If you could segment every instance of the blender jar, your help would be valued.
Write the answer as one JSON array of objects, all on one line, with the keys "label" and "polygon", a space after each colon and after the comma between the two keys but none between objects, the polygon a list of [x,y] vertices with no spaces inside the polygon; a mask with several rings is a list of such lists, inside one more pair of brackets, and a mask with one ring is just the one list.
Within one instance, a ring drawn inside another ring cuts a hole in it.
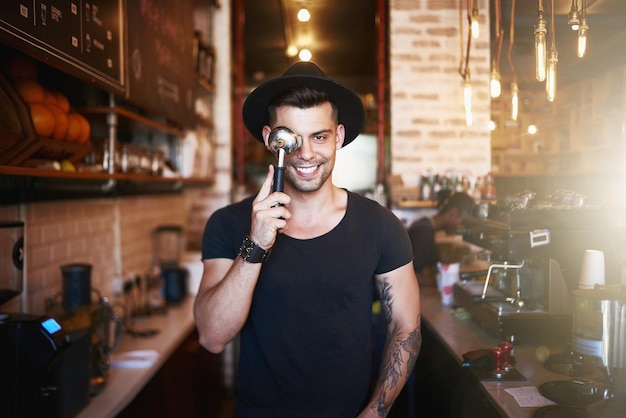
[{"label": "blender jar", "polygon": [[152,236],[153,240],[154,262],[154,266],[158,267],[163,270],[169,268],[177,268],[179,265],[184,248],[183,227],[175,225],[164,225],[156,228],[153,232]]}]

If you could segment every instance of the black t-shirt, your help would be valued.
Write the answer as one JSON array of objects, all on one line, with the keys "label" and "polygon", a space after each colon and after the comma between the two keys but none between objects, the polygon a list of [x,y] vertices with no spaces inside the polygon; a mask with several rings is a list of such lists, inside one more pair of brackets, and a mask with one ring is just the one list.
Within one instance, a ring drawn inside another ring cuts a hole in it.
[{"label": "black t-shirt", "polygon": [[[351,418],[356,416],[365,402],[369,384],[371,361],[371,310],[374,293],[373,275],[391,271],[411,261],[411,246],[403,225],[389,210],[362,196],[348,192],[347,213],[337,226],[327,233],[313,239],[299,240],[280,233],[270,255],[263,266],[254,293],[250,314],[241,332],[240,357],[235,417],[300,417]],[[207,223],[203,240],[203,258],[235,258],[245,235],[249,233],[252,197],[216,212]]]}]

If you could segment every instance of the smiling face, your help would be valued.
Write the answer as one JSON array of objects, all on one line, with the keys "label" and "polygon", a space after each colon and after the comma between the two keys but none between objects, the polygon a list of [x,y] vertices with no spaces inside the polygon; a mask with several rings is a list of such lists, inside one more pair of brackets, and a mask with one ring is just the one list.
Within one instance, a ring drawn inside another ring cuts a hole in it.
[{"label": "smiling face", "polygon": [[329,181],[335,164],[336,152],[342,146],[345,134],[343,125],[337,123],[337,119],[330,103],[326,102],[312,107],[302,108],[285,105],[276,108],[271,121],[272,127],[268,126],[264,127],[263,136],[267,137],[273,127],[284,126],[289,128],[302,137],[302,145],[294,152],[285,158],[285,178],[289,186],[300,192],[314,192],[320,189]]}]

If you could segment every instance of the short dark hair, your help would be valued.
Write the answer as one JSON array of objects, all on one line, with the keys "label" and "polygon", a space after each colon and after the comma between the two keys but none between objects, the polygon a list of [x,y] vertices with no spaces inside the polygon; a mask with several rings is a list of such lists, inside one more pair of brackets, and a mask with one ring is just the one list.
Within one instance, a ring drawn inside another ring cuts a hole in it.
[{"label": "short dark hair", "polygon": [[443,213],[455,208],[458,210],[459,214],[469,216],[473,214],[476,204],[473,198],[468,194],[464,192],[456,192],[452,194],[446,201],[442,202],[442,206],[440,208],[439,213]]},{"label": "short dark hair", "polygon": [[332,108],[332,114],[335,120],[338,121],[338,109],[335,103],[330,98],[327,93],[307,87],[303,86],[301,87],[295,87],[287,89],[273,99],[268,109],[270,123],[274,122],[276,118],[276,108],[282,106],[290,106],[302,109],[306,109],[320,105],[327,102],[331,104]]}]

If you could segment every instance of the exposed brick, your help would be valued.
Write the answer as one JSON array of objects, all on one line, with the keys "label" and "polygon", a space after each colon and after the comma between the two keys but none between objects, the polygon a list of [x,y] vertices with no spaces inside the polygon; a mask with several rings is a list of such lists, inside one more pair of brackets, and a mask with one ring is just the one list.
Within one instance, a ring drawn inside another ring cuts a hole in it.
[{"label": "exposed brick", "polygon": [[438,15],[434,14],[421,14],[419,15],[413,15],[410,17],[410,21],[414,23],[422,24],[425,23],[440,23],[441,19]]},{"label": "exposed brick", "polygon": [[416,0],[391,0],[390,5],[393,9],[400,10],[408,11],[413,10],[418,10],[422,8],[421,3],[424,1]]},{"label": "exposed brick", "polygon": [[426,31],[428,35],[437,36],[441,36],[448,37],[457,36],[458,32],[458,28],[448,27],[443,27],[441,28],[430,28]]},{"label": "exposed brick", "polygon": [[458,10],[458,2],[463,0],[427,0],[427,6],[428,10],[447,10],[451,9],[454,10]]},{"label": "exposed brick", "polygon": [[[488,92],[490,64],[489,30],[482,30],[480,39],[472,44],[469,65],[472,77],[473,127],[466,126],[463,102],[462,77],[459,71],[465,49],[461,44],[459,22],[459,2],[454,0],[429,0],[415,3],[416,11],[400,10],[392,1],[390,13],[390,41],[391,172],[413,181],[429,169],[440,174],[449,169],[481,175],[489,171],[491,162],[489,133],[487,128],[490,112],[490,100]],[[479,12],[486,23],[489,12],[489,1],[479,0]],[[463,21],[463,39],[467,39],[467,22]],[[420,57],[413,60],[407,57]]]}]

